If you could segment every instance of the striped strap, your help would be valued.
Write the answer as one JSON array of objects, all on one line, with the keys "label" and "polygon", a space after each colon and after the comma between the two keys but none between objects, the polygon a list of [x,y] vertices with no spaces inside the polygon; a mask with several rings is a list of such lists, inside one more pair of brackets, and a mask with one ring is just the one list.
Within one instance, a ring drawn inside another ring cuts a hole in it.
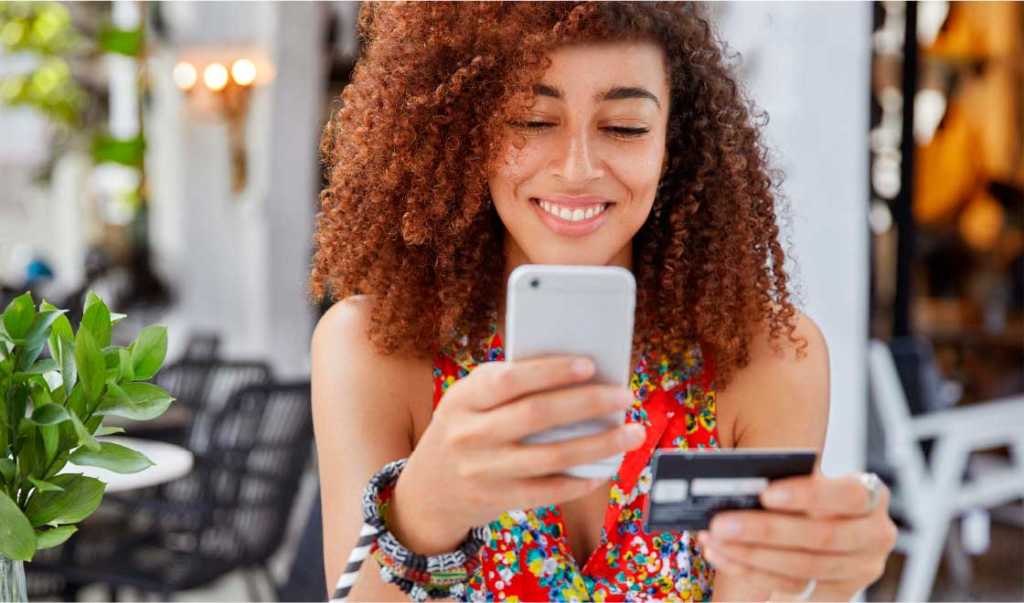
[{"label": "striped strap", "polygon": [[358,575],[360,569],[379,533],[378,529],[364,522],[355,547],[351,553],[344,570],[337,583],[335,591],[330,600],[332,603],[338,601],[346,601],[349,593]]}]

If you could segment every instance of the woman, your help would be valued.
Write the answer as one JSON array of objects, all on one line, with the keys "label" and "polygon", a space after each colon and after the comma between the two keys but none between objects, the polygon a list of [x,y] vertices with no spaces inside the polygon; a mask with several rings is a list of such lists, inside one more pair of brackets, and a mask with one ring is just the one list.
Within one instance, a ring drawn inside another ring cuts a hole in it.
[{"label": "woman", "polygon": [[[320,465],[328,589],[332,590],[360,533],[360,496],[370,477],[392,460],[409,458],[388,495],[387,527],[401,546],[418,555],[440,555],[470,541],[474,525],[491,528],[451,597],[476,600],[781,599],[847,600],[879,576],[896,537],[884,486],[878,504],[856,476],[780,479],[762,497],[766,510],[720,513],[707,532],[646,534],[638,527],[651,480],[647,464],[655,448],[809,447],[821,451],[827,422],[829,382],[826,344],[814,323],[791,305],[776,224],[775,196],[759,134],[705,17],[692,4],[598,3],[404,4],[364,5],[359,24],[365,48],[322,142],[330,180],[322,195],[312,280],[313,294],[339,300],[319,322],[312,341],[314,414]],[[583,384],[594,367],[563,357],[505,364],[502,352],[504,283],[511,269],[523,263],[618,265],[632,270],[638,282],[634,375],[629,389]],[[520,445],[524,434],[617,410],[626,412],[626,425],[601,434],[554,444]],[[413,581],[389,583],[399,563],[381,575],[376,554],[363,566],[349,596],[355,600],[407,598]],[[617,476],[595,482],[558,474],[560,469],[627,452]]]}]

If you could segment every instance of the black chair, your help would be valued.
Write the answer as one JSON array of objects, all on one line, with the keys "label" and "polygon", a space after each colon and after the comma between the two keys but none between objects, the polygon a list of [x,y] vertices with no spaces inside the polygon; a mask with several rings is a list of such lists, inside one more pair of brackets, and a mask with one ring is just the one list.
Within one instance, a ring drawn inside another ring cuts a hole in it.
[{"label": "black chair", "polygon": [[80,546],[73,567],[64,568],[71,580],[104,583],[111,587],[111,600],[116,600],[117,588],[126,586],[161,595],[161,600],[170,600],[174,592],[203,586],[234,570],[245,570],[252,600],[259,598],[253,581],[253,570],[262,571],[273,586],[267,562],[281,544],[303,473],[312,453],[312,424],[309,382],[285,384],[263,384],[247,386],[233,394],[207,423],[204,438],[205,447],[196,450],[196,466],[190,475],[163,488],[161,499],[141,503],[129,499],[131,526],[126,527],[127,536],[115,539],[97,539],[87,547]]},{"label": "black chair", "polygon": [[183,360],[195,362],[212,362],[219,359],[219,352],[221,341],[220,335],[214,332],[198,331],[190,334],[185,346],[183,354]]}]

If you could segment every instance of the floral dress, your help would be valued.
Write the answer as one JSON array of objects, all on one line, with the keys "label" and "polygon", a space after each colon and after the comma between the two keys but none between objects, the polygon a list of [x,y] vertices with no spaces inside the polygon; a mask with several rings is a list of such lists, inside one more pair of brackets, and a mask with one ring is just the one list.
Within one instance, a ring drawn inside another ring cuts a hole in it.
[{"label": "floral dress", "polygon": [[[559,505],[508,511],[489,524],[489,538],[479,553],[480,564],[470,578],[463,599],[469,601],[710,601],[715,570],[705,562],[695,535],[687,531],[663,531],[649,534],[643,531],[643,514],[652,479],[649,463],[655,449],[719,449],[712,357],[702,354],[701,346],[696,344],[679,346],[655,361],[642,352],[630,380],[635,402],[626,412],[626,421],[644,424],[648,435],[643,446],[627,453],[613,478],[599,546],[581,566],[573,557]],[[434,405],[435,409],[449,386],[472,370],[480,358],[464,350],[454,354],[437,353],[434,359]],[[494,328],[481,357],[485,361],[504,360],[501,338]]]}]

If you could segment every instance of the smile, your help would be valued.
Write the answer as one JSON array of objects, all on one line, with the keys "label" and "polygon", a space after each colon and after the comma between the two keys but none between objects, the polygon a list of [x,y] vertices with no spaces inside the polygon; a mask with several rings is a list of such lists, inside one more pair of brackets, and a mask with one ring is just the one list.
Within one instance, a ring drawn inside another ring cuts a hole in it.
[{"label": "smile", "polygon": [[607,220],[606,211],[613,203],[602,202],[583,204],[561,204],[547,199],[531,198],[531,203],[537,210],[542,222],[555,233],[568,236],[582,236],[594,232]]}]

